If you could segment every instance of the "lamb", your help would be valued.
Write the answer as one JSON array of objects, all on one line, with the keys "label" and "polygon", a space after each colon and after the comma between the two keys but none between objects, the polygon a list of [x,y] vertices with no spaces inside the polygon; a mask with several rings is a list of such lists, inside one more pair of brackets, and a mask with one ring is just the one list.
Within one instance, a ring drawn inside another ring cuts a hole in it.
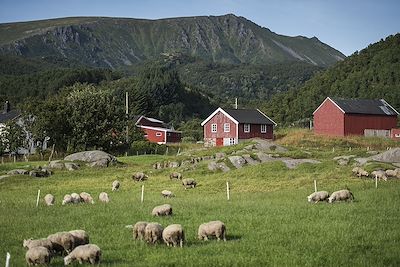
[{"label": "lamb", "polygon": [[198,229],[198,239],[203,240],[208,240],[208,236],[214,236],[216,237],[218,241],[222,238],[225,242],[226,240],[226,227],[224,223],[220,221],[209,221],[211,222],[201,224]]},{"label": "lamb", "polygon": [[92,197],[89,193],[83,192],[82,191],[79,195],[80,198],[82,202],[87,203],[95,204],[94,203],[94,201]]},{"label": "lamb", "polygon": [[354,167],[352,170],[352,171],[354,174],[355,175],[359,177],[363,176],[368,177],[369,175],[369,173],[361,168],[359,167]]},{"label": "lamb", "polygon": [[182,181],[182,185],[186,188],[185,189],[191,188],[195,188],[197,184],[195,180],[193,179],[183,179]]},{"label": "lamb", "polygon": [[167,246],[171,246],[169,245],[176,247],[179,243],[180,247],[183,247],[183,243],[185,238],[183,227],[179,224],[174,224],[167,226],[162,233],[162,237]]},{"label": "lamb", "polygon": [[37,246],[33,247],[28,249],[30,250],[27,251],[25,256],[26,262],[29,266],[36,265],[42,265],[40,264],[46,265],[50,264],[51,258],[51,253],[46,247],[40,246]]},{"label": "lamb", "polygon": [[171,191],[167,190],[163,190],[161,193],[162,196],[166,198],[169,198],[174,196],[174,195]]},{"label": "lamb", "polygon": [[337,201],[346,200],[344,201],[350,200],[354,200],[354,198],[353,193],[348,190],[340,190],[332,193],[328,200],[329,203],[334,203],[332,202]]},{"label": "lamb", "polygon": [[81,202],[82,200],[79,194],[75,193],[71,193],[71,197],[72,201],[73,204],[77,204]]},{"label": "lamb", "polygon": [[89,244],[89,236],[86,231],[82,230],[73,230],[68,232],[73,236],[74,240],[74,247],[76,247],[82,245]]},{"label": "lamb", "polygon": [[326,201],[328,199],[329,195],[330,194],[326,191],[318,191],[320,192],[315,192],[311,194],[307,197],[308,201],[308,202],[312,203],[310,202],[318,203],[320,201]]},{"label": "lamb", "polygon": [[33,239],[32,238],[25,240],[24,238],[23,243],[23,247],[29,249],[34,247],[38,247],[38,246],[47,248],[50,252],[53,251],[53,244],[50,240],[46,238],[40,239]]},{"label": "lamb", "polygon": [[74,261],[76,260],[81,264],[84,262],[88,262],[91,264],[99,264],[100,262],[101,254],[102,256],[101,250],[97,245],[93,244],[87,244],[85,245],[77,246],[70,254],[65,257],[64,258],[64,265],[68,265]]},{"label": "lamb", "polygon": [[381,170],[377,170],[372,172],[371,171],[371,175],[375,178],[377,178],[381,180],[387,181],[388,178],[387,177],[385,171]]},{"label": "lamb", "polygon": [[55,201],[55,197],[51,194],[47,194],[46,196],[45,194],[44,200],[46,205],[49,206],[54,205]]},{"label": "lamb", "polygon": [[72,200],[72,199],[71,195],[67,194],[66,194],[63,199],[62,204],[63,205],[73,203]]},{"label": "lamb", "polygon": [[121,185],[120,181],[116,180],[114,180],[112,184],[112,191],[118,191]]},{"label": "lamb", "polygon": [[170,178],[171,180],[173,179],[177,179],[182,180],[182,174],[178,172],[174,172],[170,174]]},{"label": "lamb", "polygon": [[64,251],[68,253],[73,249],[75,245],[74,246],[75,239],[73,235],[71,233],[67,232],[59,232],[50,235],[46,238],[49,239],[53,244],[53,249],[57,252],[59,252],[63,253]]},{"label": "lamb", "polygon": [[393,177],[400,178],[400,168],[397,168],[393,170],[386,170],[385,172],[387,177]]},{"label": "lamb", "polygon": [[172,206],[168,204],[163,204],[165,205],[162,205],[154,207],[151,214],[154,216],[165,216],[172,215]]},{"label": "lamb", "polygon": [[133,238],[137,240],[144,240],[145,234],[145,229],[148,223],[149,222],[139,221],[133,227]]},{"label": "lamb", "polygon": [[133,174],[132,178],[137,181],[142,181],[147,179],[149,177],[142,172],[138,172],[134,174]]},{"label": "lamb", "polygon": [[147,243],[150,243],[154,244],[158,241],[162,240],[163,227],[158,223],[148,223],[145,228],[145,232],[144,239]]},{"label": "lamb", "polygon": [[106,192],[102,192],[99,194],[99,198],[100,202],[107,203],[109,203],[110,200],[108,194]]}]

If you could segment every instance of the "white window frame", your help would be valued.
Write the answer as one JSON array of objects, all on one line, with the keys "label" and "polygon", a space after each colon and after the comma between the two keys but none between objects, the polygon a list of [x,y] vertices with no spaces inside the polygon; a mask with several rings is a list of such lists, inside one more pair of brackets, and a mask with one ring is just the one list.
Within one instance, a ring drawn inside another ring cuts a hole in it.
[{"label": "white window frame", "polygon": [[224,123],[224,132],[230,132],[230,123]]},{"label": "white window frame", "polygon": [[244,133],[250,133],[251,130],[250,125],[251,124],[244,124],[244,129],[243,127]]},{"label": "white window frame", "polygon": [[231,138],[229,139],[230,145],[235,145],[236,143],[235,138]]},{"label": "white window frame", "polygon": [[161,137],[162,135],[162,133],[160,132],[156,132],[156,137]]},{"label": "white window frame", "polygon": [[218,124],[215,123],[211,124],[211,131],[212,133],[216,133],[217,131],[217,125]]},{"label": "white window frame", "polygon": [[267,133],[267,125],[266,124],[262,124],[261,127],[261,133]]}]

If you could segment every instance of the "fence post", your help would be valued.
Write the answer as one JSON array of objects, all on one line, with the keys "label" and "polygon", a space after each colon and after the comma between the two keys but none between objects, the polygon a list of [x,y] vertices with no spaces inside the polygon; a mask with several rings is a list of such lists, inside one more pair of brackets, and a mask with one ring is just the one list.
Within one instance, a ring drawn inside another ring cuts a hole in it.
[{"label": "fence post", "polygon": [[36,207],[38,207],[40,195],[40,188],[38,191],[36,203]]},{"label": "fence post", "polygon": [[375,175],[375,185],[376,189],[378,185],[378,177],[379,176]]},{"label": "fence post", "polygon": [[317,191],[317,183],[315,179],[314,181],[314,189],[316,193]]},{"label": "fence post", "polygon": [[227,199],[229,202],[230,198],[230,192],[229,183],[227,180],[226,185],[227,195]]},{"label": "fence post", "polygon": [[144,185],[142,185],[141,196],[141,201],[143,204],[144,200]]},{"label": "fence post", "polygon": [[7,252],[6,256],[6,260],[5,267],[9,267],[9,264],[11,256],[9,252]]}]

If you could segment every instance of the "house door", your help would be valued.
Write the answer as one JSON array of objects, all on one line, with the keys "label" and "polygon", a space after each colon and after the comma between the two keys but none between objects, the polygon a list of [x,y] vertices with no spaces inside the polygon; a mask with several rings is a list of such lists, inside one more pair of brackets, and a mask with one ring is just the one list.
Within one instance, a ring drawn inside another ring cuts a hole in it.
[{"label": "house door", "polygon": [[223,146],[223,138],[216,138],[216,146]]}]

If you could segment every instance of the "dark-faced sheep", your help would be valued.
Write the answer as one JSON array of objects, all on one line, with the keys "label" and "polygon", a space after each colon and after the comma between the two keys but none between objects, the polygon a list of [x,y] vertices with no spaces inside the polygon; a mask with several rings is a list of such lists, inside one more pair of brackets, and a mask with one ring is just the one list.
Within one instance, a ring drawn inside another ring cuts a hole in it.
[{"label": "dark-faced sheep", "polygon": [[68,232],[73,236],[74,240],[74,247],[76,247],[82,245],[89,244],[89,236],[86,231],[82,230],[73,230]]},{"label": "dark-faced sheep", "polygon": [[162,205],[154,207],[151,214],[154,216],[165,216],[172,215],[172,206],[168,204],[163,204],[165,205]]},{"label": "dark-faced sheep", "polygon": [[359,177],[363,177],[362,176],[368,177],[369,175],[369,173],[361,168],[359,167],[354,167],[352,170],[353,174]]},{"label": "dark-faced sheep", "polygon": [[167,190],[163,190],[161,193],[161,195],[165,198],[170,198],[174,196],[174,195],[171,191]]},{"label": "dark-faced sheep", "polygon": [[73,203],[72,200],[72,198],[70,194],[66,194],[63,199],[62,204],[63,205]]},{"label": "dark-faced sheep", "polygon": [[25,256],[26,262],[29,266],[38,265],[49,265],[51,260],[51,252],[45,247],[41,246],[37,246],[31,248],[27,251]]},{"label": "dark-faced sheep", "polygon": [[145,229],[148,223],[149,222],[140,221],[136,223],[135,224],[133,227],[133,239],[138,240],[144,240],[145,234]]},{"label": "dark-faced sheep", "polygon": [[91,264],[98,264],[100,263],[101,255],[102,255],[101,250],[97,245],[93,244],[87,244],[85,245],[77,246],[70,254],[65,257],[64,258],[64,265],[68,265],[74,261],[78,261],[81,265],[83,262],[87,262]]},{"label": "dark-faced sheep", "polygon": [[158,223],[148,223],[145,228],[145,232],[144,239],[147,243],[155,244],[157,241],[161,241],[162,239],[163,227]]},{"label": "dark-faced sheep", "polygon": [[315,192],[307,196],[308,202],[312,202],[317,203],[320,201],[326,201],[328,199],[329,195],[330,194],[326,191],[318,191],[320,192]]},{"label": "dark-faced sheep", "polygon": [[173,179],[177,179],[182,180],[182,174],[178,172],[174,172],[170,174],[170,178],[171,180]]},{"label": "dark-faced sheep", "polygon": [[328,197],[328,202],[331,203],[335,202],[336,201],[341,201],[354,200],[354,196],[353,195],[350,191],[346,189],[347,190],[341,190],[333,192],[329,198]]},{"label": "dark-faced sheep", "polygon": [[95,204],[94,203],[94,201],[92,197],[89,193],[83,192],[82,191],[79,195],[82,202],[87,203]]},{"label": "dark-faced sheep", "polygon": [[75,193],[71,193],[70,197],[71,196],[72,202],[73,204],[77,204],[81,202],[82,202],[82,200],[79,194]]},{"label": "dark-faced sheep", "polygon": [[48,206],[54,205],[55,201],[55,197],[51,194],[46,194],[44,198],[45,204]]},{"label": "dark-faced sheep", "polygon": [[182,181],[182,185],[183,185],[185,189],[191,188],[195,188],[197,184],[197,182],[193,179],[183,179]]},{"label": "dark-faced sheep", "polygon": [[185,236],[183,228],[180,224],[173,224],[168,226],[164,229],[162,233],[162,237],[167,246],[172,246],[176,247],[179,244],[180,247],[183,247],[183,243],[185,238]]},{"label": "dark-faced sheep", "polygon": [[74,242],[75,240],[74,236],[70,233],[68,232],[59,232],[50,235],[46,238],[49,239],[53,244],[53,248],[56,252],[60,252],[61,254],[65,251],[67,254],[72,251],[72,250],[75,246]]},{"label": "dark-faced sheep", "polygon": [[137,173],[133,174],[132,178],[137,181],[143,181],[147,179],[148,177],[147,175],[142,172],[135,172]]},{"label": "dark-faced sheep", "polygon": [[218,241],[222,238],[225,242],[226,240],[226,227],[224,223],[220,221],[209,221],[211,222],[201,224],[198,229],[198,239],[203,240],[208,240],[209,235],[210,236],[214,236],[216,237]]},{"label": "dark-faced sheep", "polygon": [[121,185],[120,181],[116,180],[114,180],[112,184],[112,191],[116,191],[119,190],[119,189]]},{"label": "dark-faced sheep", "polygon": [[382,170],[377,170],[372,172],[371,171],[371,175],[375,178],[379,178],[377,179],[387,181],[388,177],[387,179],[386,172]]}]

